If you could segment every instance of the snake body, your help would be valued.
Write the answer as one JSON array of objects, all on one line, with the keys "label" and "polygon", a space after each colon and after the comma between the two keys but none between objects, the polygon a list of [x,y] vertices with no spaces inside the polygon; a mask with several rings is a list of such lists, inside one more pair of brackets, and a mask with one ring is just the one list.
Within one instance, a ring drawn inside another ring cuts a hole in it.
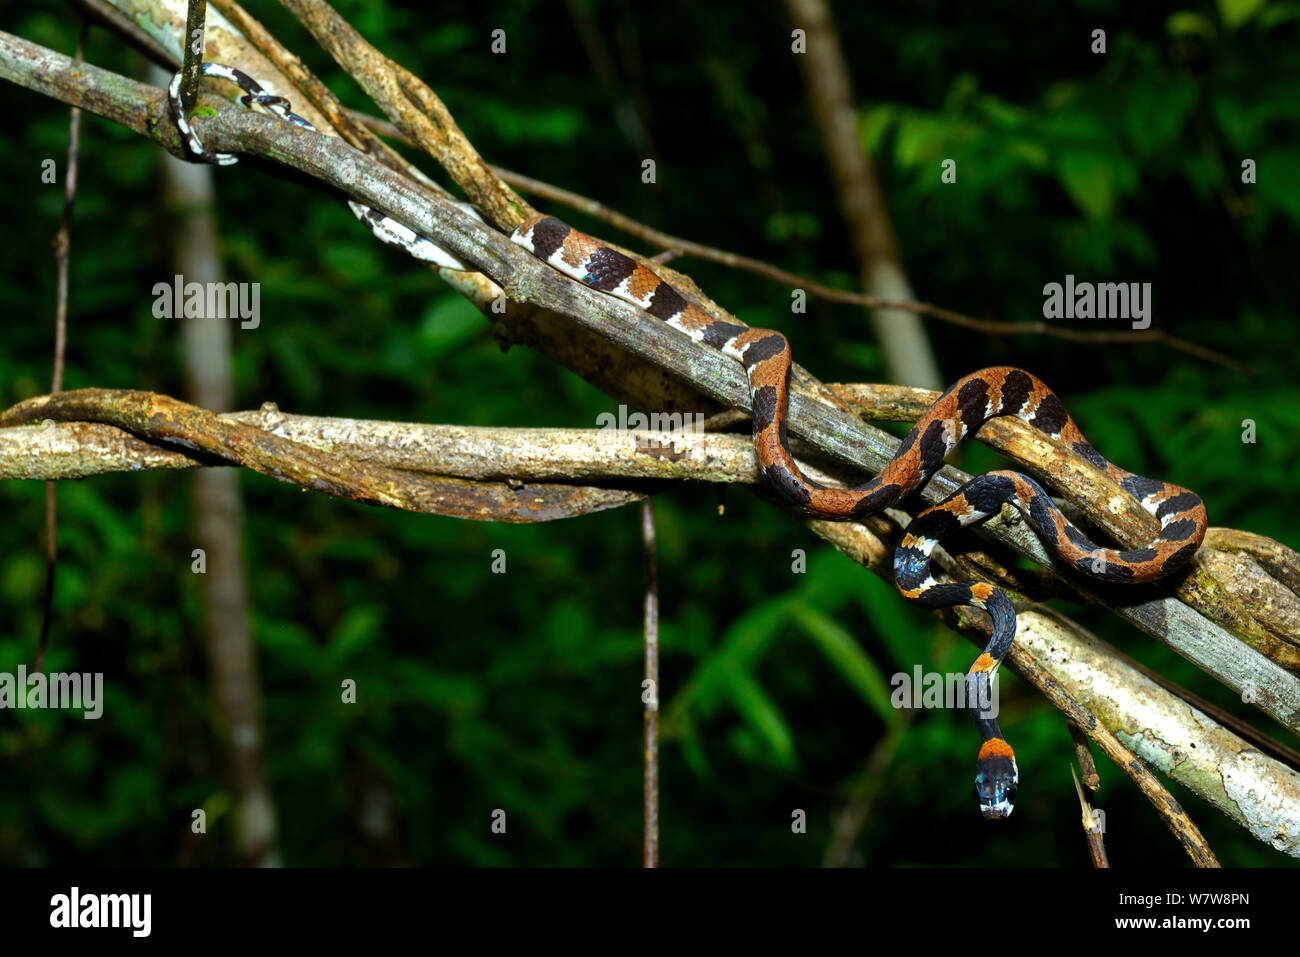
[{"label": "snake body", "polygon": [[691,302],[651,268],[549,216],[535,216],[517,227],[510,239],[566,275],[636,305],[694,340],[718,349],[741,364],[747,373],[752,399],[753,438],[761,472],[781,498],[808,515],[831,520],[859,520],[895,505],[927,481],[961,440],[995,416],[1015,416],[1108,473],[1161,522],[1161,533],[1145,547],[1121,550],[1097,545],[1071,523],[1033,479],[1009,470],[979,475],[941,503],[922,511],[908,527],[893,560],[897,585],[904,598],[928,608],[970,605],[986,610],[993,622],[992,636],[968,672],[967,702],[982,736],[974,789],[983,814],[992,819],[1010,815],[1019,781],[1014,754],[994,718],[984,707],[992,677],[1015,637],[1016,611],[1004,591],[982,582],[938,583],[930,573],[930,553],[943,536],[996,515],[1005,504],[1017,508],[1059,558],[1088,575],[1109,581],[1144,582],[1169,574],[1187,562],[1198,549],[1208,524],[1202,499],[1182,487],[1132,474],[1107,461],[1088,443],[1057,396],[1033,374],[1011,367],[988,368],[961,378],[936,401],[906,435],[893,458],[875,478],[857,489],[828,488],[803,474],[789,450],[786,432],[792,352],[782,333],[718,320]]},{"label": "snake body", "polygon": [[[1170,574],[1190,560],[1204,537],[1208,520],[1202,499],[1185,488],[1130,473],[1107,461],[1088,443],[1057,396],[1033,374],[1011,367],[988,368],[965,376],[944,392],[905,436],[893,458],[877,476],[863,486],[850,489],[827,487],[803,474],[790,451],[786,433],[792,355],[783,334],[717,319],[690,301],[650,267],[550,216],[538,215],[517,226],[509,239],[567,276],[633,304],[694,340],[719,350],[743,365],[750,385],[754,444],[761,472],[772,488],[788,503],[808,515],[831,520],[859,520],[897,504],[929,480],[960,440],[996,416],[1015,416],[1109,474],[1161,523],[1159,535],[1146,546],[1125,550],[1096,545],[1064,516],[1035,480],[1010,470],[977,476],[945,500],[919,513],[907,528],[893,559],[896,583],[904,598],[929,609],[968,605],[983,609],[992,620],[991,636],[967,675],[967,705],[982,736],[974,790],[985,818],[1006,818],[1011,812],[1019,781],[1014,753],[985,705],[995,672],[1015,637],[1017,612],[1003,590],[983,582],[937,582],[929,569],[934,545],[955,531],[997,515],[1005,504],[1018,509],[1057,557],[1088,576],[1110,581],[1145,582]],[[462,271],[466,264],[405,226],[349,198],[350,209],[377,237],[423,261]],[[291,112],[286,99],[268,93],[242,71],[211,62],[202,64],[202,74],[228,80],[243,89],[241,104],[261,106],[294,125],[315,130],[311,123]],[[200,159],[226,166],[237,158],[205,148],[181,109],[178,72],[168,88],[172,109],[188,149]]]},{"label": "snake body", "polygon": [[[399,248],[418,260],[440,266],[463,271],[467,268],[463,262],[405,225],[379,213],[372,208],[348,198],[347,203],[352,212],[381,241]],[[286,98],[268,93],[253,79],[238,69],[214,62],[204,62],[200,69],[201,75],[227,80],[244,90],[238,101],[247,108],[259,106],[289,123],[314,132],[318,132],[312,123],[291,111],[289,102]],[[231,165],[239,161],[236,155],[211,150],[204,145],[186,116],[180,97],[182,74],[179,70],[170,81],[167,92],[173,117],[189,151],[198,158],[216,165]],[[478,213],[470,208],[470,212],[477,218]]]}]

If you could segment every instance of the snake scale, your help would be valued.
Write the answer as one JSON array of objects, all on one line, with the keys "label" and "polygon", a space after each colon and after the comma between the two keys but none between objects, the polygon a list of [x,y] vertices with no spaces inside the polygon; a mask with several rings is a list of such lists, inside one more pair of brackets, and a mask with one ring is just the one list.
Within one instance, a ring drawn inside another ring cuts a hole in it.
[{"label": "snake scale", "polygon": [[[996,416],[1014,416],[1109,474],[1160,522],[1160,532],[1149,544],[1126,551],[1095,544],[1066,517],[1036,481],[1015,471],[999,470],[977,476],[943,501],[919,513],[908,526],[893,558],[896,584],[903,597],[927,609],[970,605],[984,610],[992,620],[991,636],[967,675],[967,704],[981,735],[974,792],[985,818],[1009,817],[1017,794],[1018,774],[1014,753],[985,703],[996,671],[1016,636],[1016,610],[1003,590],[983,582],[938,582],[929,570],[933,547],[953,532],[997,515],[1005,504],[1017,508],[1056,556],[1085,575],[1107,581],[1138,583],[1166,576],[1185,565],[1197,551],[1208,525],[1204,503],[1195,493],[1175,485],[1133,474],[1109,462],[1089,444],[1056,395],[1033,374],[1013,367],[988,368],[963,377],[942,394],[903,439],[892,459],[874,479],[854,489],[828,487],[804,475],[790,451],[786,432],[791,364],[791,348],[782,333],[718,320],[694,304],[648,266],[548,215],[537,215],[518,225],[509,239],[567,276],[639,307],[695,341],[716,349],[743,365],[751,390],[753,439],[762,476],[782,499],[806,514],[828,520],[860,520],[899,503],[931,478],[960,440]],[[354,214],[384,242],[401,247],[417,259],[460,270],[467,266],[422,236],[368,207],[348,199]],[[244,107],[261,106],[287,121],[312,130],[311,124],[289,111],[288,100],[267,93],[242,71],[206,62],[202,72],[240,85]],[[229,164],[235,156],[207,151],[180,109],[178,72],[168,90],[174,116],[192,154],[211,163]]]}]

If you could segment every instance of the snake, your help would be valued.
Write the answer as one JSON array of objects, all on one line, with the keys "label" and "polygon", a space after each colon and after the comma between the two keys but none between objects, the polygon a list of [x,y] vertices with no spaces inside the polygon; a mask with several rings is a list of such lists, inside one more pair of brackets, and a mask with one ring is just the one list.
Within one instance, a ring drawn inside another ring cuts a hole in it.
[{"label": "snake", "polygon": [[858,488],[830,488],[803,473],[790,450],[786,430],[792,361],[788,339],[779,332],[718,319],[689,300],[651,268],[551,216],[537,215],[518,225],[510,239],[563,274],[641,308],[667,325],[741,363],[751,392],[752,434],[760,471],[772,490],[798,511],[823,520],[859,521],[894,506],[929,480],[963,437],[997,416],[1014,416],[1105,472],[1161,523],[1158,535],[1143,547],[1125,550],[1096,545],[1068,519],[1036,481],[1015,471],[999,470],[977,476],[942,501],[920,512],[906,529],[894,557],[895,582],[904,599],[930,609],[968,605],[985,610],[992,622],[991,637],[968,672],[966,701],[982,737],[973,792],[986,819],[1009,817],[1019,786],[1014,753],[987,704],[994,673],[1014,640],[1017,618],[1015,607],[1003,590],[983,582],[937,582],[930,571],[931,554],[939,540],[964,527],[990,519],[1008,505],[1018,510],[1060,560],[1094,578],[1118,582],[1148,582],[1175,572],[1197,552],[1208,523],[1201,497],[1183,487],[1133,474],[1107,461],[1085,438],[1057,395],[1032,373],[1013,367],[993,367],[966,375],[951,386],[923,414],[879,474]]},{"label": "snake", "polygon": [[[417,260],[460,271],[468,269],[462,261],[408,227],[366,205],[347,197],[346,202],[353,213],[381,242],[398,247]],[[199,75],[226,80],[238,86],[243,92],[238,99],[239,104],[249,109],[259,106],[288,123],[313,132],[320,132],[308,120],[292,112],[288,98],[269,93],[251,77],[236,68],[207,60],[200,65]],[[176,71],[168,85],[167,92],[172,115],[188,151],[197,159],[216,165],[229,166],[239,161],[237,155],[211,150],[205,146],[190,122],[183,107],[181,96],[182,71]],[[477,211],[466,204],[456,203],[476,218],[482,220]]]},{"label": "snake", "polygon": [[[1014,642],[1017,628],[1016,606],[1000,587],[977,581],[937,581],[931,569],[932,552],[943,538],[1000,514],[1005,506],[1017,510],[1060,562],[1086,576],[1106,582],[1143,583],[1169,576],[1192,560],[1206,533],[1208,516],[1202,498],[1186,488],[1134,474],[1108,461],[1088,442],[1058,396],[1030,371],[1008,366],[990,367],[962,377],[938,397],[903,438],[885,467],[865,484],[851,488],[829,487],[804,473],[791,452],[787,436],[792,354],[784,334],[719,318],[692,302],[651,266],[573,228],[554,216],[539,213],[518,224],[509,240],[564,275],[635,306],[694,341],[717,350],[742,365],[749,384],[753,442],[761,476],[777,497],[799,513],[824,520],[860,521],[899,504],[928,482],[959,443],[994,417],[1014,417],[1108,475],[1158,521],[1161,530],[1146,544],[1127,550],[1096,544],[1063,513],[1034,478],[1008,469],[979,474],[938,503],[920,511],[906,527],[892,560],[896,587],[905,599],[928,610],[972,606],[989,616],[990,636],[966,674],[966,706],[981,736],[973,792],[985,819],[1009,818],[1018,793],[1019,773],[1014,754],[988,704],[995,673]],[[402,248],[419,260],[462,271],[468,266],[409,228],[349,198],[353,213],[384,242]],[[243,88],[242,106],[261,106],[290,123],[314,130],[310,123],[290,111],[287,99],[269,94],[240,70],[209,62],[202,65],[203,74],[229,80]],[[187,148],[199,159],[228,166],[235,156],[207,151],[185,118],[180,104],[178,71],[167,91]]]}]

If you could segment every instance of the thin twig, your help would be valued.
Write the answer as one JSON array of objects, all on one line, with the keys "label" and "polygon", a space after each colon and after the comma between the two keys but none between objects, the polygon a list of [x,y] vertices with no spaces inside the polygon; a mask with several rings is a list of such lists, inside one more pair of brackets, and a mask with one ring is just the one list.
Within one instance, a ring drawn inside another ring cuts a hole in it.
[{"label": "thin twig", "polygon": [[185,34],[182,39],[183,59],[181,71],[180,100],[183,112],[188,116],[193,112],[197,101],[199,76],[203,61],[205,41],[204,34],[206,11],[206,0],[189,0],[187,14]]},{"label": "thin twig", "polygon": [[653,498],[642,501],[641,518],[643,545],[645,682],[643,689],[644,711],[643,715],[644,729],[643,763],[644,767],[644,831],[643,866],[649,868],[658,867],[659,847],[658,734],[659,693],[659,611],[657,558]]},{"label": "thin twig", "polygon": [[911,711],[901,711],[902,719],[889,726],[873,747],[864,766],[852,788],[848,799],[834,820],[832,836],[823,857],[822,867],[837,868],[850,864],[850,856],[875,806],[877,800],[886,787],[886,773],[896,756],[911,718]]},{"label": "thin twig", "polygon": [[[60,224],[54,243],[57,268],[55,334],[51,394],[60,392],[63,386],[66,348],[71,226],[76,197],[81,121],[81,109],[72,106],[69,116],[69,133],[67,159],[65,170],[65,192]],[[57,568],[57,487],[55,481],[48,481],[45,488],[45,540],[46,574],[43,615],[34,668],[37,673],[43,670],[52,624]],[[82,19],[75,54],[75,62],[83,61],[89,23]]]},{"label": "thin twig", "polygon": [[[1082,812],[1082,824],[1090,855],[1095,868],[1108,868],[1109,866],[1104,844],[1103,832],[1099,823],[1100,816],[1092,806],[1089,797],[1084,791],[1074,767],[1071,765],[1071,773]],[[1081,750],[1086,753],[1086,743],[1084,743]],[[1078,741],[1075,748],[1079,748]]]},{"label": "thin twig", "polygon": [[235,0],[211,0],[213,6],[232,23],[248,41],[286,76],[324,116],[345,141],[364,152],[371,154],[397,172],[410,173],[412,167],[395,151],[357,119],[353,111],[348,110],[337,97],[300,59],[281,44],[262,23],[254,18]]},{"label": "thin twig", "polygon": [[1076,757],[1082,776],[1083,782],[1089,791],[1096,791],[1100,785],[1100,779],[1090,750],[1087,743],[1087,737],[1077,725],[1072,722],[1067,722],[1068,729],[1074,745]]},{"label": "thin twig", "polygon": [[[1201,359],[1245,373],[1252,371],[1244,362],[1158,329],[1136,330],[1079,330],[1050,325],[1042,321],[1020,322],[981,319],[925,302],[894,300],[829,287],[760,260],[701,244],[654,229],[584,196],[494,165],[493,170],[507,183],[522,192],[568,206],[660,248],[749,272],[788,286],[802,289],[810,295],[832,302],[874,309],[895,309],[917,313],[951,324],[993,335],[1039,335],[1071,341],[1091,343],[1124,343],[1157,342]],[[385,134],[390,128],[387,123],[371,122],[372,129]]]},{"label": "thin twig", "polygon": [[324,0],[282,0],[282,4],[308,29],[319,44],[358,82],[375,103],[429,154],[433,156],[493,225],[507,232],[534,213],[531,207],[492,172],[437,95],[423,80],[380,52]]},{"label": "thin twig", "polygon": [[[81,109],[72,106],[69,113],[69,135],[65,179],[64,200],[59,228],[55,241],[55,254],[57,269],[55,341],[51,393],[62,391],[65,366],[71,225],[76,196],[81,122]],[[83,19],[77,44],[75,58],[78,63],[83,61],[88,25]]]}]

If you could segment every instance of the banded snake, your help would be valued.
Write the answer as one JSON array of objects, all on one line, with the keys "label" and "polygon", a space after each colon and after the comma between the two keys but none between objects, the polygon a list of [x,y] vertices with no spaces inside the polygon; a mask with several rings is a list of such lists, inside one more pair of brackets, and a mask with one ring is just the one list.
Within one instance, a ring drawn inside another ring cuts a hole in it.
[{"label": "banded snake", "polygon": [[[1011,367],[993,367],[966,375],[944,392],[906,435],[892,459],[876,477],[854,489],[828,487],[803,474],[790,451],[786,435],[791,359],[790,345],[781,333],[718,320],[686,298],[648,266],[550,216],[537,215],[518,225],[509,239],[567,276],[635,305],[684,334],[737,360],[746,371],[752,395],[752,433],[760,470],[779,497],[809,516],[832,520],[858,521],[899,503],[931,478],[960,440],[996,416],[1014,416],[1106,472],[1160,521],[1160,532],[1147,546],[1124,550],[1097,545],[1068,520],[1038,483],[1019,472],[1000,470],[979,475],[943,501],[920,512],[908,526],[893,558],[896,584],[903,597],[927,609],[969,605],[985,610],[992,621],[991,637],[967,673],[967,704],[982,738],[973,790],[986,819],[1008,818],[1019,786],[1015,755],[990,711],[983,709],[997,669],[1016,637],[1016,610],[1002,589],[982,582],[938,582],[930,571],[931,553],[938,542],[958,529],[989,519],[1007,505],[1017,508],[1059,559],[1090,577],[1115,582],[1146,582],[1168,575],[1187,563],[1196,552],[1208,527],[1205,506],[1195,493],[1170,483],[1135,475],[1107,461],[1088,443],[1058,397],[1033,374]],[[405,226],[349,198],[351,211],[383,242],[402,248],[415,259],[462,271],[467,265]],[[314,131],[312,124],[290,111],[287,99],[269,94],[240,70],[210,62],[202,64],[202,74],[227,80],[241,87],[244,107],[261,106],[286,121]],[[200,159],[224,166],[238,158],[206,149],[181,110],[179,71],[167,88],[172,111],[189,151]]]}]

